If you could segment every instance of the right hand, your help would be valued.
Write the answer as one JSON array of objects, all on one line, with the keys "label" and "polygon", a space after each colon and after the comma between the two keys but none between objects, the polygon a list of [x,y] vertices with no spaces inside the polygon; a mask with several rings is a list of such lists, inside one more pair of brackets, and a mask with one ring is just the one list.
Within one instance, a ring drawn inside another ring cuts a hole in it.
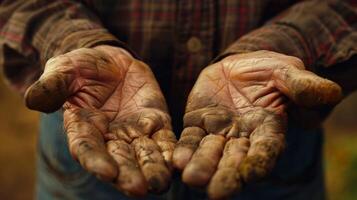
[{"label": "right hand", "polygon": [[225,199],[241,189],[242,185],[257,181],[267,176],[273,168],[277,159],[285,147],[285,135],[287,123],[287,108],[289,102],[308,108],[315,108],[335,105],[342,99],[342,90],[336,83],[322,78],[306,70],[302,61],[298,58],[270,51],[257,51],[244,54],[231,55],[220,61],[209,66],[202,71],[189,96],[184,117],[184,129],[174,152],[173,161],[175,167],[182,171],[182,181],[189,185],[199,187],[207,186],[208,194],[211,199]]},{"label": "right hand", "polygon": [[64,126],[67,134],[70,152],[74,158],[78,160],[85,169],[94,174],[99,178],[106,181],[112,181],[119,190],[131,196],[143,196],[149,191],[155,193],[161,193],[168,188],[171,175],[171,159],[176,139],[171,127],[171,121],[164,98],[156,81],[153,74],[147,65],[133,58],[127,52],[120,48],[102,45],[92,48],[83,48],[61,55],[49,60],[41,77],[26,91],[25,98],[27,106],[32,109],[48,113],[56,111],[63,106],[64,110]]}]

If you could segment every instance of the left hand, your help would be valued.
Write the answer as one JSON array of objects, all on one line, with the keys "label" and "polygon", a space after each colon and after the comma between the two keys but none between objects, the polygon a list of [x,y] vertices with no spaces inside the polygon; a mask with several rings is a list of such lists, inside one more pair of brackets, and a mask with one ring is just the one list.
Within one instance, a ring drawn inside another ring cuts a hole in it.
[{"label": "left hand", "polygon": [[306,107],[314,107],[324,105],[333,105],[339,102],[342,95],[341,89],[336,83],[322,78],[306,70],[301,60],[295,57],[267,51],[259,51],[250,53],[230,56],[208,67],[202,71],[189,97],[184,118],[184,130],[174,152],[173,159],[175,167],[183,171],[183,181],[192,186],[208,186],[208,194],[210,198],[215,199],[225,198],[241,188],[242,181],[248,183],[266,176],[272,170],[277,158],[284,148],[287,119],[286,115],[287,97],[298,105]]},{"label": "left hand", "polygon": [[171,119],[169,115],[164,97],[150,68],[144,63],[134,58],[122,48],[106,45],[101,45],[91,48],[81,48],[56,57],[49,60],[41,77],[26,91],[25,98],[28,108],[46,112],[52,112],[63,106],[64,127],[67,134],[69,149],[73,157],[78,160],[82,167],[102,180],[112,182],[117,189],[130,196],[145,196],[148,191],[154,193],[161,193],[168,189],[171,177],[171,159],[176,139],[171,127]]}]

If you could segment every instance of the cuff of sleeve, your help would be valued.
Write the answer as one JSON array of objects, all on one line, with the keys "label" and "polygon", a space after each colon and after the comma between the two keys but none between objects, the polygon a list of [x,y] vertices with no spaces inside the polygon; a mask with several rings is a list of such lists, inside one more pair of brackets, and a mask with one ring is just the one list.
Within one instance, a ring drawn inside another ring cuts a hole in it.
[{"label": "cuff of sleeve", "polygon": [[45,64],[48,59],[55,56],[66,53],[73,50],[80,48],[87,48],[94,47],[100,45],[110,45],[122,48],[126,50],[131,53],[133,57],[138,58],[138,56],[124,43],[111,34],[105,29],[101,28],[97,29],[87,30],[78,31],[71,33],[58,43],[55,48],[51,47],[51,48],[44,49],[42,57],[43,64]]},{"label": "cuff of sleeve", "polygon": [[216,59],[221,59],[226,56],[232,54],[260,50],[269,50],[301,58],[308,70],[315,71],[320,68],[329,67],[345,61],[357,54],[356,41],[357,33],[354,28],[356,16],[355,9],[344,1],[331,0],[329,1],[304,1],[295,5],[273,19],[266,25],[244,36],[234,43]]},{"label": "cuff of sleeve", "polygon": [[99,19],[89,10],[79,2],[75,1],[55,1],[51,3],[45,3],[48,7],[41,9],[39,16],[46,16],[46,18],[42,20],[40,26],[37,24],[32,25],[32,29],[33,35],[30,36],[31,43],[38,52],[42,66],[52,57],[80,48],[91,47],[103,44],[118,46],[125,49],[135,57],[136,55],[122,42],[116,38],[105,29]]}]

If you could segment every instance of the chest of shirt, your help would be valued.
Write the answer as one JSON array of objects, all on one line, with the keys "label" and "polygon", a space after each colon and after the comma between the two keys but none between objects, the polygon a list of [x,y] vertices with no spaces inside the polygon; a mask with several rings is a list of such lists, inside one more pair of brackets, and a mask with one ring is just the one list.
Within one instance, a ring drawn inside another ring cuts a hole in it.
[{"label": "chest of shirt", "polygon": [[292,2],[288,0],[108,0],[104,1],[98,0],[86,0],[86,4],[98,15],[107,29],[121,40],[128,44],[131,49],[138,54],[140,58],[150,66],[159,82],[165,92],[171,90],[174,85],[181,86],[176,90],[183,90],[183,93],[187,94],[203,68],[207,66],[212,60],[230,44],[246,33],[258,27],[268,19],[288,6]]},{"label": "chest of shirt", "polygon": [[[99,0],[86,0],[88,6],[94,9],[100,17],[107,28],[122,40],[128,44],[145,60],[154,58],[156,56],[149,52],[154,48],[161,56],[167,52],[174,53],[176,52],[181,54],[185,52],[193,54],[203,54],[209,60],[218,53],[239,37],[260,25],[271,16],[288,6],[292,2],[288,0],[107,0],[103,1]],[[160,46],[159,50],[153,46]]]}]

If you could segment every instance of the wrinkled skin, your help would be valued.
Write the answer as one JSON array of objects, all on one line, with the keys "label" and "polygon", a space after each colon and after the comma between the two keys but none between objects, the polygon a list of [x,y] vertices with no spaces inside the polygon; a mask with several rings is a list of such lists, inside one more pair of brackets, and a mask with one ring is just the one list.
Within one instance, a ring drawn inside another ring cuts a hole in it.
[{"label": "wrinkled skin", "polygon": [[99,178],[106,181],[112,181],[118,189],[131,196],[144,196],[148,191],[159,194],[168,188],[171,174],[171,159],[176,139],[172,131],[170,118],[168,114],[166,103],[154,76],[148,66],[132,57],[125,51],[119,48],[104,45],[93,48],[85,48],[76,50],[49,60],[46,65],[43,75],[27,91],[25,95],[26,104],[29,108],[45,112],[52,112],[64,106],[64,126],[67,134],[70,152],[74,158],[78,160],[85,169],[94,174]]},{"label": "wrinkled skin", "polygon": [[301,106],[308,108],[335,104],[339,102],[342,96],[340,87],[334,83],[305,70],[302,61],[297,58],[267,51],[259,51],[251,53],[229,56],[223,60],[208,67],[202,71],[189,97],[184,118],[184,130],[174,152],[173,159],[174,166],[183,171],[182,180],[189,185],[199,187],[207,186],[208,194],[211,199],[224,199],[241,188],[242,184],[258,180],[266,176],[272,169],[277,158],[284,148],[287,117],[286,112],[289,101]]}]

